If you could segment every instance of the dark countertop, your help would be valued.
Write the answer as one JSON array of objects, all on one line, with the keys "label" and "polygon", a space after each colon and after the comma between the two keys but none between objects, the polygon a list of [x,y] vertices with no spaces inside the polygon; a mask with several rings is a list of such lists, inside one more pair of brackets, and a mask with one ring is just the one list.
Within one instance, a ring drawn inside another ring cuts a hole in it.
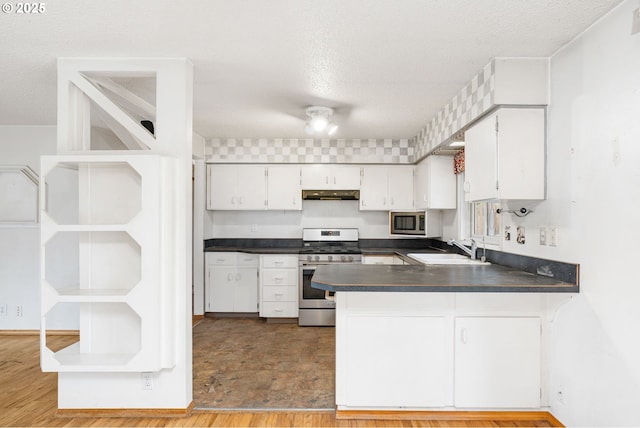
[{"label": "dark countertop", "polygon": [[377,292],[536,292],[558,292],[577,293],[579,289],[578,285],[563,282],[556,279],[521,271],[498,265],[386,265],[352,265],[324,265],[317,268],[312,279],[312,287],[335,292],[348,291]]}]

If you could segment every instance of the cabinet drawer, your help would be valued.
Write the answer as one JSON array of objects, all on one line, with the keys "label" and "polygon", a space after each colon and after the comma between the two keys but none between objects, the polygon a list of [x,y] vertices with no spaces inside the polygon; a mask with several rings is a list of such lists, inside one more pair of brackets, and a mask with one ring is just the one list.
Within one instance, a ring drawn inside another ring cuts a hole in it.
[{"label": "cabinet drawer", "polygon": [[263,302],[261,307],[260,316],[272,318],[283,317],[285,318],[298,317],[298,305],[297,301],[295,302]]},{"label": "cabinet drawer", "polygon": [[259,263],[259,255],[255,254],[241,253],[236,253],[235,262],[237,266],[243,266],[258,267]]},{"label": "cabinet drawer", "polygon": [[263,269],[261,273],[263,274],[262,281],[263,286],[296,286],[298,281],[298,269]]},{"label": "cabinet drawer", "polygon": [[298,297],[297,295],[298,290],[297,287],[289,286],[269,286],[262,289],[262,298],[264,302],[296,302]]},{"label": "cabinet drawer", "polygon": [[267,268],[298,268],[298,257],[294,255],[262,255],[262,267]]},{"label": "cabinet drawer", "polygon": [[230,252],[206,252],[205,255],[205,261],[207,265],[234,265],[236,261],[236,253]]}]

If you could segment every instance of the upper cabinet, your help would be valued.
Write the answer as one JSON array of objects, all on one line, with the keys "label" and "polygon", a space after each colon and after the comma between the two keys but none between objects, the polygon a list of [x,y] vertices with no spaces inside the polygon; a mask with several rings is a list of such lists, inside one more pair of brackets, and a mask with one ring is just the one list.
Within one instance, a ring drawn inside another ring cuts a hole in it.
[{"label": "upper cabinet", "polygon": [[469,202],[494,199],[509,200],[543,200],[545,196],[545,113],[543,108],[506,108],[498,110],[465,131],[465,200]]},{"label": "upper cabinet", "polygon": [[413,198],[414,170],[413,166],[406,165],[398,166],[363,166],[361,180],[360,210],[383,210],[381,211],[413,209],[414,207]]},{"label": "upper cabinet", "polygon": [[340,165],[316,164],[313,165],[303,165],[301,171],[301,181],[302,189],[309,190],[360,190],[360,166]]},{"label": "upper cabinet", "polygon": [[207,165],[207,187],[208,191],[207,204],[207,209],[214,210],[264,210],[266,205],[266,167],[259,165]]},{"label": "upper cabinet", "polygon": [[302,210],[301,183],[301,174],[299,165],[279,165],[277,166],[271,166],[267,167],[267,209],[274,210]]},{"label": "upper cabinet", "polygon": [[450,156],[429,156],[416,166],[415,171],[415,181],[414,200],[416,209],[456,209],[456,177],[453,171],[453,158]]}]

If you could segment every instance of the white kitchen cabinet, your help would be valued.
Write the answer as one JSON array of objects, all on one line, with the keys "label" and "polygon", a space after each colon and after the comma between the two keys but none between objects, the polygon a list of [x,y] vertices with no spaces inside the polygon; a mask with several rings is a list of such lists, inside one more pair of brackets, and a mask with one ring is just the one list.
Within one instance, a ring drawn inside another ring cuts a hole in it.
[{"label": "white kitchen cabinet", "polygon": [[414,204],[416,209],[434,210],[445,209],[456,209],[456,177],[453,171],[453,158],[450,156],[428,156],[416,166],[415,171]]},{"label": "white kitchen cabinet", "polygon": [[541,321],[539,317],[456,317],[455,322],[455,391],[454,400],[456,408],[539,408],[541,401]]},{"label": "white kitchen cabinet", "polygon": [[259,313],[261,317],[270,318],[294,318],[298,317],[298,284],[299,280],[298,255],[281,255],[271,254],[271,255],[260,255],[260,308]]},{"label": "white kitchen cabinet", "polygon": [[205,299],[207,312],[243,312],[254,313],[258,311],[258,272],[259,260],[257,255],[231,252],[206,252],[205,257]]},{"label": "white kitchen cabinet", "polygon": [[280,165],[276,166],[267,166],[267,209],[272,210],[302,210],[301,181],[301,172],[299,165]]},{"label": "white kitchen cabinet", "polygon": [[350,316],[346,326],[349,332],[349,340],[346,345],[348,358],[344,373],[349,387],[344,403],[349,406],[440,407],[447,405],[449,396],[447,388],[442,387],[447,383],[449,371],[446,341],[447,335],[447,323],[444,317],[404,316]]},{"label": "white kitchen cabinet", "polygon": [[301,171],[301,184],[303,189],[308,190],[359,190],[361,185],[360,182],[360,166],[344,165],[314,164],[312,165],[303,165]]},{"label": "white kitchen cabinet", "polygon": [[541,108],[506,108],[498,110],[465,131],[465,200],[469,202],[494,199],[507,200],[543,200],[545,196],[545,110]]},{"label": "white kitchen cabinet", "polygon": [[259,165],[222,165],[212,164],[207,166],[207,187],[208,191],[207,204],[207,209],[212,210],[264,210],[266,206],[267,192],[266,167]]},{"label": "white kitchen cabinet", "polygon": [[363,166],[361,177],[360,210],[395,210],[414,209],[413,198],[414,168],[411,166]]},{"label": "white kitchen cabinet", "polygon": [[401,258],[396,255],[390,254],[385,255],[362,255],[361,259],[363,264],[395,265],[401,265],[406,264]]}]

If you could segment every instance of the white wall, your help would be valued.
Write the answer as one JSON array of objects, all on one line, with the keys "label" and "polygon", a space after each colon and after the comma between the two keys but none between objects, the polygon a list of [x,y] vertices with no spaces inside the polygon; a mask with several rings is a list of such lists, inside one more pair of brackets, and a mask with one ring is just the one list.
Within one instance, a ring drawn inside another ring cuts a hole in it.
[{"label": "white wall", "polygon": [[[0,329],[40,329],[40,262],[39,258],[40,236],[40,225],[0,225],[0,305],[7,304],[8,316],[0,316]],[[40,155],[56,153],[56,127],[52,126],[31,127],[21,126],[0,126],[0,165],[27,165],[39,175],[40,167]],[[52,328],[73,328],[65,318],[52,321]],[[17,316],[17,306],[22,306],[22,317]]]},{"label": "white wall", "polygon": [[[552,413],[567,426],[640,426],[640,343],[637,336],[640,323],[640,282],[637,269],[640,258],[640,229],[637,225],[640,206],[640,34],[631,35],[632,12],[640,5],[635,0],[625,2],[551,58],[551,101],[548,108],[547,137],[547,200],[526,206],[535,212],[524,218],[503,214],[503,226],[525,226],[527,239],[525,245],[519,245],[514,240],[501,242],[502,249],[507,252],[580,264],[580,293],[557,312],[552,331],[552,356],[550,365]],[[558,245],[554,247],[539,245],[539,229],[554,226],[558,229]],[[444,220],[452,224],[445,230],[453,236],[455,218],[450,216]],[[512,203],[510,208],[519,208],[522,204]]]},{"label": "white wall", "polygon": [[581,294],[558,314],[554,329],[554,358],[552,362],[552,383],[556,389],[563,388],[564,404],[556,399],[552,411],[561,421],[574,426],[640,426],[640,344],[637,339],[640,322],[640,284],[637,270],[640,253],[640,231],[637,225],[640,202],[640,34],[631,35],[632,13],[639,5],[637,1],[627,1],[553,57],[551,63],[551,102],[548,118],[548,158],[549,200],[540,206],[534,221],[559,226],[559,246],[555,248],[539,248],[537,253],[554,258],[579,262],[581,266]]},{"label": "white wall", "polygon": [[219,211],[209,212],[204,221],[210,222],[211,227],[205,227],[205,233],[211,233],[209,236],[205,234],[205,238],[279,238],[302,239],[302,228],[318,228],[322,227],[339,228],[359,228],[359,237],[363,239],[382,238],[389,238],[388,212],[368,211],[358,211],[358,201],[327,201],[305,200],[301,211]]}]

